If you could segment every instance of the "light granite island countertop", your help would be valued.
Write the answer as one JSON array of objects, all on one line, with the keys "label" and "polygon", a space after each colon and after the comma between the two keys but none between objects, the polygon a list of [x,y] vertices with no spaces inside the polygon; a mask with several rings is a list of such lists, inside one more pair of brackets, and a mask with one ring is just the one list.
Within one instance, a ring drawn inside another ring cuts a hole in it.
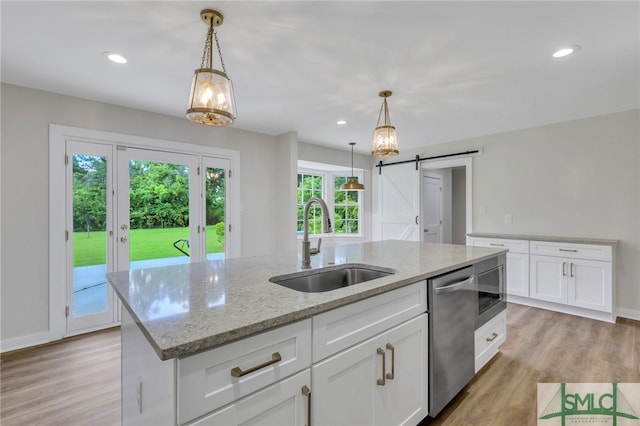
[{"label": "light granite island countertop", "polygon": [[[107,280],[160,359],[180,358],[276,327],[309,317],[325,311],[470,265],[505,252],[506,250],[456,245],[388,240],[323,248],[319,254],[312,257],[312,269],[302,271],[299,253],[238,258],[108,273]],[[271,277],[348,263],[391,268],[398,271],[393,275],[322,293],[307,293],[293,290],[269,281]]]}]

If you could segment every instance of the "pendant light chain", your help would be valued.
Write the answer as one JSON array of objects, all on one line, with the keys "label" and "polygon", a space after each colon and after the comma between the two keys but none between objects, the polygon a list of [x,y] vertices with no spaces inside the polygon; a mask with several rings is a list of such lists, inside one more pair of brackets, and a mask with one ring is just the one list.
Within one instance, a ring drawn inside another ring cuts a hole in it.
[{"label": "pendant light chain", "polygon": [[218,38],[217,33],[214,29],[213,31],[213,27],[212,25],[213,34],[215,41],[217,49],[221,63],[222,70],[226,75],[226,70],[222,54]]},{"label": "pendant light chain", "polygon": [[[212,57],[211,52],[212,48],[211,44],[212,36],[213,31],[214,33],[214,28],[212,24],[211,24],[208,29],[206,41],[201,62],[201,68],[204,68],[208,61],[209,68],[212,68]],[[217,42],[217,36],[216,39]]]}]

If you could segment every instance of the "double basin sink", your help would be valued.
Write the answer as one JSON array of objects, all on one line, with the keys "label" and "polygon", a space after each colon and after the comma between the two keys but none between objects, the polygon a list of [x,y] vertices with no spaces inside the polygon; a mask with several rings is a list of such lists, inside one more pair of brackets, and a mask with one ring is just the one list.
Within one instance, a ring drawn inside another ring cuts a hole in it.
[{"label": "double basin sink", "polygon": [[268,280],[274,283],[295,290],[303,292],[324,292],[333,290],[391,275],[395,273],[393,269],[369,265],[359,264],[343,264],[345,265],[334,266],[305,271],[273,277]]}]

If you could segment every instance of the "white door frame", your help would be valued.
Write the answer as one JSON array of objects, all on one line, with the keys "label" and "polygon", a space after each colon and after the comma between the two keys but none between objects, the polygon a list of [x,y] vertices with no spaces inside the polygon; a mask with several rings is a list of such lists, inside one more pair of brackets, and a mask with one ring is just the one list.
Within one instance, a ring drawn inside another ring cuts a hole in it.
[{"label": "white door frame", "polygon": [[438,160],[427,160],[421,162],[421,170],[452,168],[455,167],[466,167],[466,202],[465,200],[466,208],[466,232],[469,233],[473,232],[472,228],[473,226],[472,212],[473,212],[472,206],[473,196],[472,192],[473,188],[472,156],[467,156],[463,157]]},{"label": "white door frame", "polygon": [[[49,321],[48,342],[72,335],[67,333],[65,313],[66,299],[66,252],[67,242],[65,238],[66,228],[65,187],[66,181],[65,150],[67,139],[86,142],[98,142],[115,146],[122,145],[133,148],[139,148],[223,158],[230,160],[230,168],[233,172],[233,177],[228,183],[232,194],[240,194],[240,151],[186,143],[123,134],[54,124],[49,124]],[[231,214],[230,222],[233,226],[233,232],[228,234],[231,250],[227,252],[227,257],[239,257],[241,252],[240,196],[235,196],[227,203]]]}]

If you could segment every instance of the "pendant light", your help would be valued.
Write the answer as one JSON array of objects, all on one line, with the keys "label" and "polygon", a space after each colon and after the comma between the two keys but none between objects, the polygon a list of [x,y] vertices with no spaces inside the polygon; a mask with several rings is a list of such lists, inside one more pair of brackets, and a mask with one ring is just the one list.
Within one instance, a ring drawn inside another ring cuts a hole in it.
[{"label": "pendant light", "polygon": [[365,188],[363,184],[359,183],[357,178],[354,174],[353,169],[354,147],[356,143],[354,142],[348,142],[351,147],[351,176],[347,178],[347,181],[341,186],[341,190],[346,191],[364,191]]},{"label": "pendant light", "polygon": [[[392,95],[392,91],[382,91],[378,93],[383,99],[378,119],[377,126],[374,132],[372,150],[372,155],[376,157],[390,157],[398,155],[399,152],[396,131],[395,127],[390,124],[390,118],[388,110],[387,98]],[[384,111],[384,124],[380,126],[380,121]]]},{"label": "pendant light", "polygon": [[[236,108],[232,84],[227,75],[215,27],[221,25],[223,21],[223,15],[217,11],[209,9],[201,10],[201,19],[209,26],[200,68],[195,70],[192,83],[188,110],[186,115],[189,120],[206,125],[221,126],[232,124],[236,117]],[[212,40],[214,38],[220,60],[222,71],[213,68],[213,51]]]}]

